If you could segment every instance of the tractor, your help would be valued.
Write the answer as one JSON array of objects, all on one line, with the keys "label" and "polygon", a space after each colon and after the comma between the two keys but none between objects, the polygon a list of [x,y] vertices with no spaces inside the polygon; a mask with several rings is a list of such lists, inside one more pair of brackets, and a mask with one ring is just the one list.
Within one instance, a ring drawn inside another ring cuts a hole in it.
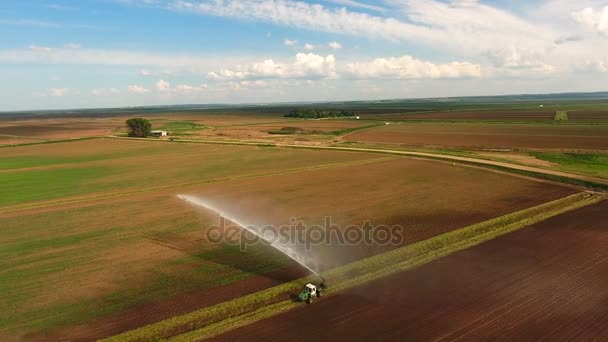
[{"label": "tractor", "polygon": [[300,301],[304,301],[309,304],[313,303],[313,299],[315,296],[320,298],[325,290],[325,286],[323,282],[319,287],[318,287],[312,284],[313,283],[308,283],[299,295],[299,299]]}]

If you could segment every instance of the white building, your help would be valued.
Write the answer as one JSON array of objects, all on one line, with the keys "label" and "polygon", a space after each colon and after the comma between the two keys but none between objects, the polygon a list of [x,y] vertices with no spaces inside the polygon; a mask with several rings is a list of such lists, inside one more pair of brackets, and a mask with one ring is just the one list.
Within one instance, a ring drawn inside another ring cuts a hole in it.
[{"label": "white building", "polygon": [[151,131],[151,134],[155,136],[164,137],[168,136],[168,132],[167,131],[155,130],[156,131]]}]

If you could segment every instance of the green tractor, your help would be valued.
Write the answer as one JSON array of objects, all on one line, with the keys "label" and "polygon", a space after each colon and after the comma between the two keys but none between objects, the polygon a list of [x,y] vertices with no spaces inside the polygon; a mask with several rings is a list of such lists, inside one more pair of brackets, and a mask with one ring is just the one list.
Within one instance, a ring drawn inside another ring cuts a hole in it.
[{"label": "green tractor", "polygon": [[308,284],[307,284],[299,295],[299,300],[303,302],[305,301],[306,303],[310,304],[313,302],[313,298],[316,297],[320,297],[322,296],[324,291],[325,291],[325,286],[323,283],[318,287],[310,283]]}]

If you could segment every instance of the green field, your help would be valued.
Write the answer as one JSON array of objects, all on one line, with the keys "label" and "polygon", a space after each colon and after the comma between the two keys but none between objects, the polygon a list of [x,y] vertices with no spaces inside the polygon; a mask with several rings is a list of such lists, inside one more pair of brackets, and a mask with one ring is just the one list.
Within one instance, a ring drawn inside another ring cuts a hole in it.
[{"label": "green field", "polygon": [[[197,145],[166,143],[140,142],[125,140],[102,139],[58,144],[48,144],[6,149],[0,165],[0,192],[13,195],[0,197],[0,205],[14,205],[22,203],[62,198],[69,196],[118,191],[138,191],[145,188],[155,188],[161,186],[175,186],[193,183],[203,183],[216,179],[244,176],[251,174],[278,172],[324,164],[330,164],[363,159],[367,157],[339,154],[335,155],[313,151],[302,153],[287,149],[263,149],[258,147]],[[87,153],[88,148],[98,148],[99,145],[105,147],[99,154]]]},{"label": "green field", "polygon": [[595,176],[604,178],[608,178],[608,154],[573,153],[562,153],[540,152],[531,152],[530,154],[536,158],[558,164],[559,169],[580,174]]}]

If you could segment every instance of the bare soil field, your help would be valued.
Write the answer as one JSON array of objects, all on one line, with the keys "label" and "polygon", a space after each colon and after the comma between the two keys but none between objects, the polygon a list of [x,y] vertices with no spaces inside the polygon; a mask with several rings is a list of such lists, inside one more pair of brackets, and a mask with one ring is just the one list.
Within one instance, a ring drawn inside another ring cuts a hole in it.
[{"label": "bare soil field", "polygon": [[608,121],[608,110],[583,110],[579,111],[569,111],[568,113],[569,121],[589,121],[593,122]]},{"label": "bare soil field", "polygon": [[31,138],[24,138],[19,136],[9,135],[0,135],[0,146],[3,145],[11,145],[29,143],[40,141],[39,139]]},{"label": "bare soil field", "polygon": [[[212,184],[197,192],[191,192],[223,211],[226,215],[239,217],[243,222],[257,226],[272,224],[276,226],[289,225],[292,216],[308,225],[323,225],[326,217],[330,217],[333,223],[344,229],[350,225],[363,225],[368,219],[372,225],[400,225],[404,230],[403,239],[399,245],[405,245],[432,237],[436,235],[572,194],[574,190],[470,168],[428,161],[399,158],[370,164],[292,174],[280,175],[265,179],[240,180],[224,184]],[[312,246],[311,255],[316,255],[317,269],[327,269],[392,249],[395,245],[382,246],[361,244],[354,246]],[[441,195],[436,197],[437,189],[441,189]],[[364,192],[364,197],[355,195]]]},{"label": "bare soil field", "polygon": [[[506,122],[513,121],[523,122],[528,121],[553,121],[556,111],[547,109],[540,110],[493,110],[471,111],[460,111],[417,113],[396,114],[388,115],[363,115],[363,119],[392,120],[411,120],[450,121],[502,121]],[[592,122],[599,122],[608,121],[608,110],[576,110],[568,112],[569,121]]]},{"label": "bare soil field", "polygon": [[55,139],[78,138],[111,134],[113,130],[124,126],[124,121],[120,118],[104,118],[102,119],[49,119],[27,120],[0,121],[0,134],[17,136],[26,138],[47,139]]},{"label": "bare soil field", "polygon": [[605,286],[608,275],[608,229],[604,219],[608,206],[607,201],[565,214],[452,255],[410,271],[405,272],[320,300],[315,303],[229,332],[214,339],[218,341],[249,340],[321,340],[336,339],[359,340],[530,340],[575,340],[600,341],[608,334],[608,291]]},{"label": "bare soil field", "polygon": [[505,121],[544,121],[548,120],[552,121],[554,119],[555,111],[547,110],[535,110],[531,111],[513,110],[486,110],[482,111],[461,111],[439,112],[417,113],[411,113],[392,115],[364,116],[365,119],[396,120],[452,120],[475,121],[482,120]]},{"label": "bare soil field", "polygon": [[397,123],[351,133],[343,138],[348,141],[390,143],[416,147],[446,147],[479,149],[490,148],[535,149],[577,149],[604,150],[608,149],[608,126],[600,125],[596,126],[562,125],[511,125],[503,124],[499,125],[469,124],[428,124],[418,123],[414,124],[402,123]]},{"label": "bare soil field", "polygon": [[[19,187],[19,192],[4,188],[3,193],[22,194],[17,201],[11,195],[12,203],[27,204],[42,200],[40,192],[57,196],[46,198],[54,201],[86,194],[93,199],[52,207],[0,212],[1,229],[0,235],[0,329],[13,337],[51,339],[77,337],[87,340],[114,334],[301,277],[303,273],[290,260],[263,246],[251,247],[244,253],[233,246],[211,243],[205,239],[204,229],[219,222],[217,215],[193,207],[175,198],[180,193],[194,194],[212,202],[227,213],[234,213],[248,222],[259,224],[281,224],[294,217],[307,223],[318,223],[330,215],[337,225],[359,224],[368,219],[377,224],[402,224],[407,232],[404,244],[571,194],[574,190],[514,177],[442,163],[355,153],[230,146],[145,142],[126,140],[101,139],[4,149],[1,177],[12,181],[0,183]],[[387,246],[355,246],[342,249],[331,248],[317,249],[322,257],[320,267],[329,267],[383,251]],[[78,177],[85,184],[105,185],[74,192],[73,175],[63,171],[100,166],[107,167]],[[132,194],[127,191],[165,185],[172,187]],[[109,191],[118,193],[116,198],[94,200],[95,196]],[[39,182],[40,174],[27,175],[42,170],[46,178]],[[44,189],[46,183],[63,186]]]}]

